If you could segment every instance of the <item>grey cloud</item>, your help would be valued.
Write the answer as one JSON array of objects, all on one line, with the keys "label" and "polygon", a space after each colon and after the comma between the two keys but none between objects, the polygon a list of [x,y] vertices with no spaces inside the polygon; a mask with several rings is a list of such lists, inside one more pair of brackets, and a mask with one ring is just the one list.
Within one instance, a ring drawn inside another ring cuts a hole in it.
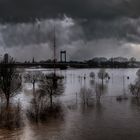
[{"label": "grey cloud", "polygon": [[123,40],[127,42],[131,42],[138,43],[140,42],[139,35],[140,37],[140,19],[124,18],[117,19],[111,20],[99,20],[81,21],[77,21],[71,18],[66,17],[62,20],[58,19],[54,20],[45,20],[32,24],[34,23],[23,23],[13,24],[1,25],[0,31],[2,40],[5,44],[5,47],[24,46],[22,47],[27,46],[35,44],[50,43],[54,42],[53,41],[54,31],[54,24],[56,29],[56,34],[57,44],[58,46],[62,46],[65,44],[70,44],[75,41],[80,40],[84,40],[85,42],[94,40],[107,39],[114,38],[119,40]]},{"label": "grey cloud", "polygon": [[[24,60],[25,56],[29,59],[34,56],[38,59],[45,59],[50,57],[50,49],[52,45],[53,35],[53,29],[55,24],[56,30],[57,45],[58,51],[65,48],[69,53],[69,59],[87,59],[94,56],[109,56],[117,54],[119,55],[123,55],[127,53],[130,57],[133,48],[124,46],[127,43],[132,43],[136,44],[140,43],[140,38],[139,40],[140,32],[140,1],[138,0],[75,0],[0,0],[0,20],[6,24],[0,24],[0,46],[3,47],[11,52],[11,54],[20,59]],[[29,22],[32,21],[36,21],[36,19],[42,20],[38,22]],[[20,53],[16,54],[15,52],[19,51],[21,49]],[[40,52],[41,58],[37,52]],[[138,54],[135,55],[138,57]]]},{"label": "grey cloud", "polygon": [[80,18],[89,19],[110,19],[120,17],[139,17],[140,9],[139,11],[140,1],[138,0],[106,0],[108,1],[102,0],[52,0],[4,0],[0,0],[0,13],[1,21],[11,21],[16,22],[20,21],[21,22],[33,20],[37,18],[49,18],[60,17],[64,15],[65,14],[73,18],[77,18],[82,19]]},{"label": "grey cloud", "polygon": [[109,20],[92,20],[84,22],[81,24],[83,27],[84,32],[87,39],[87,40],[100,39],[115,38],[119,40],[125,40],[127,42],[132,42],[139,43],[140,41],[139,37],[140,35],[140,20],[139,18],[135,19],[131,18],[117,18],[119,19]]},{"label": "grey cloud", "polygon": [[84,38],[84,35],[82,27],[78,25],[75,21],[70,18],[65,17],[63,20],[58,19],[54,20],[47,20],[39,21],[36,23],[27,23],[9,24],[1,25],[0,28],[1,40],[4,42],[0,45],[5,44],[5,47],[13,47],[20,46],[24,47],[32,45],[48,43],[51,45],[52,45],[54,36],[54,25],[55,27],[55,33],[57,44],[58,47],[63,45],[64,44],[70,44],[72,40],[73,41]]}]

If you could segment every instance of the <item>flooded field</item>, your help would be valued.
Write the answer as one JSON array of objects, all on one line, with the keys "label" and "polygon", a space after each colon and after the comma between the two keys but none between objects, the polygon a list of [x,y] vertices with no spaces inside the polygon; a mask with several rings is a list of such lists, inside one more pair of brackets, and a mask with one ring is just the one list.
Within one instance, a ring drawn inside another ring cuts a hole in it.
[{"label": "flooded field", "polygon": [[[14,101],[20,100],[21,103],[24,121],[24,125],[19,129],[12,130],[0,129],[0,140],[113,140],[140,140],[140,101],[133,97],[129,90],[128,86],[135,81],[136,77],[136,73],[138,69],[106,69],[109,75],[108,79],[104,81],[103,89],[101,91],[101,81],[98,76],[99,69],[70,69],[68,70],[57,70],[57,73],[64,76],[63,82],[64,84],[64,93],[61,95],[55,98],[55,101],[59,107],[57,114],[51,116],[44,122],[34,123],[30,122],[26,116],[26,111],[29,107],[32,96],[32,84],[28,83],[23,83],[23,88],[21,93],[17,95]],[[32,71],[40,71],[43,73],[49,73],[53,71],[44,69],[35,70],[37,69],[27,69],[23,72]],[[123,100],[117,100],[117,96],[123,96],[124,94],[127,98]],[[95,79],[93,79],[89,76],[91,72],[95,72]],[[86,102],[84,99],[83,93],[86,93]],[[98,90],[100,97],[96,94]],[[36,83],[36,89],[38,86]],[[100,100],[97,99],[100,98]]]}]

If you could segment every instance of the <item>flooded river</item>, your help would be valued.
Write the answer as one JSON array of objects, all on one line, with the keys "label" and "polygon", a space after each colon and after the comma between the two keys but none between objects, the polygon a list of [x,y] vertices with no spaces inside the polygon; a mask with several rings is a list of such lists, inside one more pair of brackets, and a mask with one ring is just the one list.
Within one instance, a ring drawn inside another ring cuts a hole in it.
[{"label": "flooded river", "polygon": [[[19,129],[11,130],[0,129],[0,140],[140,140],[140,101],[134,99],[128,89],[128,85],[134,82],[136,78],[136,73],[138,69],[106,69],[110,76],[110,79],[104,81],[104,89],[101,93],[100,102],[97,102],[96,88],[100,85],[101,81],[97,75],[99,69],[70,69],[56,72],[64,76],[64,93],[57,98],[57,102],[60,103],[62,108],[59,116],[51,118],[51,117],[45,122],[36,124],[30,122],[25,116],[25,125]],[[23,112],[28,106],[32,97],[32,84],[25,83],[23,88],[22,93],[16,97],[22,102]],[[87,105],[83,104],[82,99],[80,95],[83,89],[89,90],[91,92],[89,100]],[[116,97],[125,94],[129,99],[120,101],[116,100]],[[96,76],[94,80],[90,78],[90,72],[94,72]],[[44,73],[50,73],[52,70],[40,69]],[[35,71],[32,69],[26,69],[26,71]]]}]

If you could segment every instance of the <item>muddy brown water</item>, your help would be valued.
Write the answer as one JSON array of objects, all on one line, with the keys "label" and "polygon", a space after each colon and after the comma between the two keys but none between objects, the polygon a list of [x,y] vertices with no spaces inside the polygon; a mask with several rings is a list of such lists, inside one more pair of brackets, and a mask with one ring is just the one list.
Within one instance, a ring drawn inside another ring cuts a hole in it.
[{"label": "muddy brown water", "polygon": [[[128,84],[133,83],[136,77],[136,73],[137,69],[107,69],[107,71],[110,75],[110,80],[105,82],[105,87],[102,93],[101,98],[99,103],[96,100],[95,90],[96,84],[101,82],[97,77],[97,73],[100,69],[73,69],[75,70],[57,71],[57,72],[65,76],[64,82],[65,90],[64,94],[59,97],[58,99],[61,104],[62,108],[62,112],[60,112],[60,116],[49,118],[46,122],[37,124],[30,123],[27,119],[25,122],[25,126],[19,129],[12,130],[0,129],[0,140],[113,140],[140,140],[140,102],[131,96],[128,89]],[[31,84],[25,84],[24,89],[22,94],[17,96],[21,101],[25,109],[28,105],[30,101],[31,96],[30,90],[32,89]],[[84,105],[81,100],[79,93],[83,87],[92,90],[92,96],[90,100],[88,105]],[[118,101],[116,100],[116,96],[124,94],[124,90],[127,97],[128,95],[128,100]],[[96,76],[96,80],[93,80],[88,76],[91,71],[95,72]],[[40,71],[46,73],[50,72],[50,70],[41,69]],[[85,80],[84,80],[83,76],[86,76]],[[126,79],[123,81],[123,77]],[[129,79],[126,77],[129,76]]]}]

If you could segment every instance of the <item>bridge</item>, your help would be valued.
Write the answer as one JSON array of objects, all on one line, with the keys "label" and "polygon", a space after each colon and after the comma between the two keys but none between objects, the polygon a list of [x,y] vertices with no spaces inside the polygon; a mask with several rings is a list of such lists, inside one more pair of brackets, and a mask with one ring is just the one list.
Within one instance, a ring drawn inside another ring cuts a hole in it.
[{"label": "bridge", "polygon": [[34,67],[49,68],[55,68],[53,67],[62,69],[73,68],[87,68],[88,66],[88,64],[84,63],[78,63],[64,62],[56,62],[55,64],[53,63],[49,63],[51,62],[47,63],[36,62],[34,63],[0,63],[0,67],[5,67],[3,66],[10,67],[25,68]]}]

